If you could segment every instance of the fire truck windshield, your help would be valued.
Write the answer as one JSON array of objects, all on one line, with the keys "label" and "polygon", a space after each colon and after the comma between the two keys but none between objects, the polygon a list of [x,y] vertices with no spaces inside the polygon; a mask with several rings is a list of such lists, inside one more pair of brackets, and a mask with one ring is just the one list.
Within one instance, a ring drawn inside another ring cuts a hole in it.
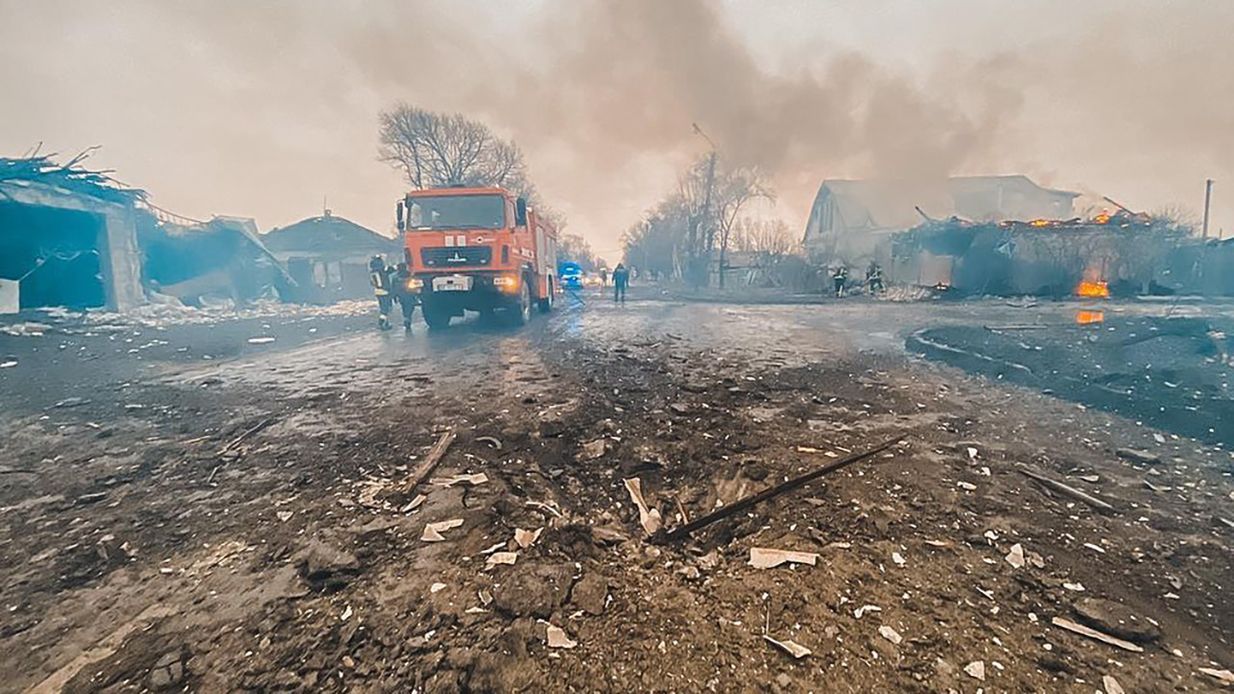
[{"label": "fire truck windshield", "polygon": [[501,195],[484,195],[418,196],[407,198],[408,220],[408,228],[412,230],[424,230],[470,228],[497,229],[505,227],[505,202]]}]

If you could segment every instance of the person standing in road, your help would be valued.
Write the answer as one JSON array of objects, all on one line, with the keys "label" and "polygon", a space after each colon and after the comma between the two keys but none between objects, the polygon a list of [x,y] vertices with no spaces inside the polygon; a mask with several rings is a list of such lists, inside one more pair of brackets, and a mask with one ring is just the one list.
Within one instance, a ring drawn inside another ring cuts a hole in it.
[{"label": "person standing in road", "polygon": [[379,308],[378,328],[382,330],[390,330],[389,316],[392,308],[393,299],[391,291],[391,283],[390,270],[380,255],[374,255],[369,264],[370,280]]},{"label": "person standing in road", "polygon": [[400,262],[397,266],[393,280],[393,289],[401,310],[405,332],[411,332],[414,311],[418,297],[416,293],[412,291],[409,285],[412,278],[410,270],[406,262]]},{"label": "person standing in road", "polygon": [[602,286],[607,286],[608,278],[608,271],[607,267],[600,267],[599,272]]},{"label": "person standing in road", "polygon": [[613,271],[614,293],[614,303],[619,302],[624,305],[629,281],[629,270],[620,262]]}]

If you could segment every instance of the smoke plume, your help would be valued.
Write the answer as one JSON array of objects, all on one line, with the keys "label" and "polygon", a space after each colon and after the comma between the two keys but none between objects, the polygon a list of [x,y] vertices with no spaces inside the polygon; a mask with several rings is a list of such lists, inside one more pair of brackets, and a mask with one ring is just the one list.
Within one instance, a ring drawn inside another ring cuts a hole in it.
[{"label": "smoke plume", "polygon": [[433,110],[462,112],[519,141],[543,197],[603,254],[614,259],[620,233],[674,184],[677,173],[711,145],[691,130],[697,122],[725,158],[766,170],[780,194],[776,212],[800,229],[817,185],[823,178],[885,177],[925,186],[957,173],[1025,173],[1045,184],[1099,190],[1133,207],[1199,206],[1204,177],[1219,179],[1213,228],[1234,232],[1234,109],[1234,3],[1095,0],[1081,8],[1050,0],[986,10],[986,3],[944,0],[924,6],[893,0],[862,16],[861,41],[848,40],[838,7],[690,0],[585,0],[528,4],[475,2],[272,2],[115,0],[108,3],[0,0],[0,89],[7,101],[0,151],[18,154],[39,141],[64,152],[102,143],[101,159],[128,182],[150,189],[157,203],[186,214],[232,213],[256,216],[264,228],[319,213],[323,195],[335,212],[388,233],[393,201],[404,183],[376,157],[377,114],[400,99]]}]

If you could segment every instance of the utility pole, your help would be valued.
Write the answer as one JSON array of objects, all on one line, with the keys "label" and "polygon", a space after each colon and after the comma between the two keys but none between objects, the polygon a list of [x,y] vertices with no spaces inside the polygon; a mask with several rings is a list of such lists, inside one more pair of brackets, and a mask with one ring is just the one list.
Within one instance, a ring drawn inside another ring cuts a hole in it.
[{"label": "utility pole", "polygon": [[1205,196],[1202,229],[1202,238],[1207,240],[1209,226],[1211,198],[1214,181],[1212,178],[1206,180],[1205,191]]},{"label": "utility pole", "polygon": [[[693,128],[696,134],[700,135],[707,142],[711,148],[709,159],[703,207],[699,222],[700,225],[708,219],[710,208],[717,156],[715,144],[695,122]],[[710,248],[708,247],[704,261],[705,271],[709,276],[710,268]],[[723,268],[720,267],[720,286],[723,287]],[[723,262],[723,256],[720,261]]]}]

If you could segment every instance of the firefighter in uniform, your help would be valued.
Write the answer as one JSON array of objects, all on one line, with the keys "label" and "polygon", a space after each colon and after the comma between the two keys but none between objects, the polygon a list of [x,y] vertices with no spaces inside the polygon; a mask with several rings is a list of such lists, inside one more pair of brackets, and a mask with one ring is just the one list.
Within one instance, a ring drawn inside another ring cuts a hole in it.
[{"label": "firefighter in uniform", "polygon": [[401,261],[394,272],[393,287],[395,295],[399,303],[403,319],[403,324],[405,331],[410,332],[412,327],[413,314],[418,298],[416,294],[409,285],[412,275],[407,263]]},{"label": "firefighter in uniform", "polygon": [[382,330],[390,330],[389,315],[391,311],[393,301],[390,271],[380,255],[375,255],[369,263],[370,279],[378,303],[379,313],[378,327]]}]

